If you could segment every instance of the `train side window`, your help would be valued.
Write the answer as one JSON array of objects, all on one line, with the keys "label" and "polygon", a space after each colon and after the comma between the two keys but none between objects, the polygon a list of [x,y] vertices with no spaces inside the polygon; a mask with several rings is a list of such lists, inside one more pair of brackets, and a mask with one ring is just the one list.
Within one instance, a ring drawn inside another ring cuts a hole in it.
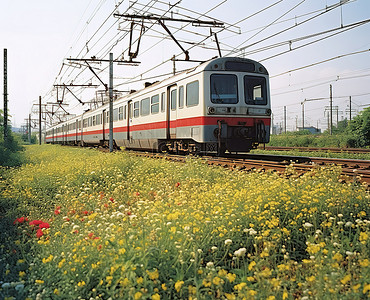
[{"label": "train side window", "polygon": [[134,102],[134,108],[133,113],[135,118],[138,117],[139,117],[139,101],[135,101],[137,102]]},{"label": "train side window", "polygon": [[113,111],[113,119],[114,123],[116,121],[118,121],[118,108],[115,108]]},{"label": "train side window", "polygon": [[109,123],[109,111],[106,111],[105,115],[106,113],[106,121],[105,119],[106,123]]},{"label": "train side window", "polygon": [[124,114],[124,118],[126,121],[127,117],[127,105],[124,106],[124,112],[123,110]]},{"label": "train side window", "polygon": [[119,115],[119,120],[123,120],[123,106],[121,106],[120,108],[119,106],[118,117]]},{"label": "train side window", "polygon": [[173,89],[172,91],[171,89],[171,110],[176,110],[177,94],[177,89]]},{"label": "train side window", "polygon": [[95,126],[96,124],[96,116],[93,116],[92,121],[92,126]]},{"label": "train side window", "polygon": [[141,115],[144,116],[149,115],[150,111],[150,98],[146,98],[142,100],[141,101]]},{"label": "train side window", "polygon": [[151,113],[154,114],[158,113],[159,111],[159,95],[155,95],[151,97]]},{"label": "train side window", "polygon": [[234,104],[238,103],[238,95],[237,76],[232,74],[212,74],[210,79],[211,93],[211,99],[212,103],[223,104]]},{"label": "train side window", "polygon": [[165,92],[162,92],[161,95],[161,112],[164,112],[165,110],[166,104],[165,106],[166,100],[165,102],[166,97],[165,96]]},{"label": "train side window", "polygon": [[96,115],[96,125],[100,125],[101,123],[101,114],[97,114],[99,115]]},{"label": "train side window", "polygon": [[88,123],[87,120],[88,119],[83,119],[83,127],[86,128]]},{"label": "train side window", "polygon": [[195,106],[199,104],[199,81],[193,81],[195,82],[188,83],[186,86],[186,104],[188,107],[191,106]]},{"label": "train side window", "polygon": [[185,87],[181,86],[179,88],[179,108],[183,108],[184,106],[184,88]]}]

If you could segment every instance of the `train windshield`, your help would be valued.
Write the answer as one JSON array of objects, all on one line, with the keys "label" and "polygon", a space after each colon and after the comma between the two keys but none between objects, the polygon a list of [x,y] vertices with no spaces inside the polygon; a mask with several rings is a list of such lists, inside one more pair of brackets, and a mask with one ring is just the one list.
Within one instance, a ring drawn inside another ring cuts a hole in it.
[{"label": "train windshield", "polygon": [[246,104],[255,105],[266,105],[267,103],[267,98],[266,79],[263,77],[250,76],[246,75],[245,77],[244,75],[244,84],[245,100]]},{"label": "train windshield", "polygon": [[211,99],[212,103],[223,104],[234,104],[238,103],[238,96],[237,77],[236,75],[228,74],[212,74],[210,79],[211,89]]}]

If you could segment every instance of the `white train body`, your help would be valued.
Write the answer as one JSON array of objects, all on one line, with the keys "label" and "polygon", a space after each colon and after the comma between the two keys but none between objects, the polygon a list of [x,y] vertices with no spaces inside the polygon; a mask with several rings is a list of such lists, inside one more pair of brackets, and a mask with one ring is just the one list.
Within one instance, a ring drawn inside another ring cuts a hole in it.
[{"label": "white train body", "polygon": [[[226,57],[212,60],[190,70],[149,86],[144,89],[124,96],[114,101],[113,106],[113,137],[115,145],[132,149],[140,149],[154,151],[170,151],[195,153],[217,151],[220,155],[227,150],[231,152],[246,152],[254,148],[260,143],[269,143],[271,118],[271,109],[268,72],[260,63],[247,59]],[[51,143],[84,145],[106,145],[109,140],[109,104],[95,110],[91,110],[79,116],[49,128],[46,133],[46,142]]]}]

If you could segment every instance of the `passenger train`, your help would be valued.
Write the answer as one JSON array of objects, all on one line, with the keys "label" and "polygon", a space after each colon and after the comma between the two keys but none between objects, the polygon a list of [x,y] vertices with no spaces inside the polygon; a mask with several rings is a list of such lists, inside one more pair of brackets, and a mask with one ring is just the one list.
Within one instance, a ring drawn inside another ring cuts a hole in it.
[{"label": "passenger train", "polygon": [[[227,57],[213,59],[203,63],[191,69],[137,91],[118,98],[113,103],[113,138],[115,146],[150,151],[185,153],[205,153],[214,152],[221,155],[227,152],[248,152],[259,144],[269,142],[271,119],[271,106],[269,88],[269,77],[266,68],[261,64],[250,59]],[[55,125],[48,129],[45,135],[45,141],[49,143],[79,145],[107,145],[109,140],[109,103],[94,110],[90,110],[67,121]]]}]

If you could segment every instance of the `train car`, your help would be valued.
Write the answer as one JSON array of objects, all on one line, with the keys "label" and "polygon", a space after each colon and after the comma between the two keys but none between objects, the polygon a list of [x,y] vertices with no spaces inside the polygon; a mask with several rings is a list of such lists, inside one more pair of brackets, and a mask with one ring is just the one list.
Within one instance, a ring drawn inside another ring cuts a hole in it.
[{"label": "train car", "polygon": [[[271,110],[270,93],[268,72],[262,64],[249,59],[228,57],[211,60],[189,70],[167,79],[147,86],[142,90],[126,95],[115,100],[113,104],[113,139],[116,146],[124,147],[130,149],[140,149],[154,151],[167,151],[179,153],[195,153],[216,152],[220,155],[226,152],[247,152],[256,147],[261,143],[268,143],[270,138]],[[46,132],[46,142],[82,145],[107,145],[109,138],[109,107],[108,103],[95,110],[89,111],[80,116],[52,127]]]}]

